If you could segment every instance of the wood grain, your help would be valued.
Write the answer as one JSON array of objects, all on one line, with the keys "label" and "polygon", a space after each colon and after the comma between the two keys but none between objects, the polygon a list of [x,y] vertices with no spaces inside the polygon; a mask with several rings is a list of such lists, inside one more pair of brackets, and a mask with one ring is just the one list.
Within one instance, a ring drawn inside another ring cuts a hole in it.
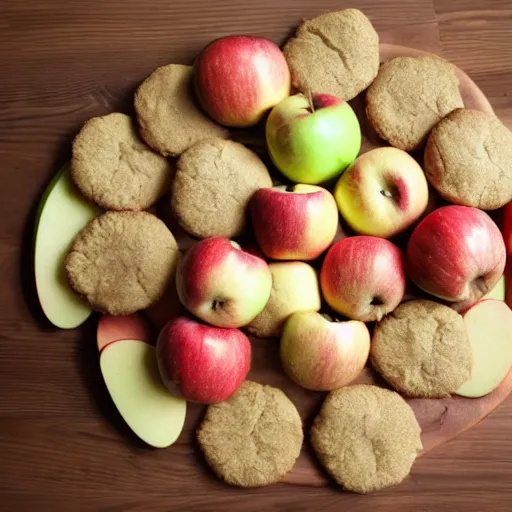
[{"label": "wood grain", "polygon": [[[509,1],[442,0],[355,0],[349,4],[328,0],[261,0],[256,3],[240,0],[146,0],[68,0],[3,0],[0,6],[0,274],[0,510],[8,512],[127,511],[298,511],[331,510],[362,511],[506,511],[512,502],[512,445],[510,441],[512,403],[510,399],[486,420],[447,445],[417,461],[411,478],[395,489],[363,497],[340,492],[334,488],[312,489],[281,484],[263,489],[245,491],[229,488],[216,480],[197,455],[193,439],[185,437],[169,450],[156,451],[140,445],[127,429],[106,394],[97,363],[95,335],[97,317],[93,317],[79,331],[55,331],[44,322],[34,299],[30,252],[35,206],[48,180],[69,155],[71,139],[87,118],[116,110],[132,112],[131,101],[135,87],[156,66],[171,62],[189,63],[207,41],[228,33],[261,34],[281,43],[301,19],[332,9],[353,6],[366,10],[385,41],[437,52],[443,47],[447,56],[466,70],[489,97],[497,113],[512,127],[510,96],[512,53],[511,6]],[[192,433],[201,411],[193,407],[186,431]],[[300,405],[306,401],[298,388],[292,398]],[[262,360],[255,363],[267,367],[268,361]]]}]

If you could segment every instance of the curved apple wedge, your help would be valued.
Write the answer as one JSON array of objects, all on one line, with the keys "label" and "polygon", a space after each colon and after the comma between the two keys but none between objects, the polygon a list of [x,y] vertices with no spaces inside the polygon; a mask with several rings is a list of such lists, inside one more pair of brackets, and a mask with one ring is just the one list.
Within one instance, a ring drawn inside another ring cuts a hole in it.
[{"label": "curved apple wedge", "polygon": [[512,311],[504,302],[494,299],[487,299],[479,302],[466,311],[463,316],[473,354],[474,364],[471,379],[458,389],[456,394],[467,397],[481,397],[496,389],[512,367]]},{"label": "curved apple wedge", "polygon": [[164,448],[173,444],[182,431],[186,414],[186,401],[176,397],[169,393],[162,383],[159,374],[156,359],[155,348],[144,342],[136,340],[121,340],[110,344],[101,352],[100,361],[101,371],[111,397],[119,412],[127,424],[138,437],[146,443],[157,448]]},{"label": "curved apple wedge", "polygon": [[97,333],[97,346],[100,353],[108,344],[118,341],[131,339],[141,341],[153,345],[156,343],[156,338],[153,333],[150,325],[140,314],[136,313],[131,315],[119,316],[103,315],[98,322]]},{"label": "curved apple wedge", "polygon": [[85,201],[73,187],[69,174],[69,168],[67,164],[55,177],[49,185],[40,203],[36,221],[34,260],[35,278],[38,297],[44,313],[50,322],[57,327],[65,329],[71,329],[80,325],[88,318],[92,311],[71,288],[67,281],[64,268],[64,260],[69,247],[76,236],[89,221],[99,214],[99,210],[91,204]]}]

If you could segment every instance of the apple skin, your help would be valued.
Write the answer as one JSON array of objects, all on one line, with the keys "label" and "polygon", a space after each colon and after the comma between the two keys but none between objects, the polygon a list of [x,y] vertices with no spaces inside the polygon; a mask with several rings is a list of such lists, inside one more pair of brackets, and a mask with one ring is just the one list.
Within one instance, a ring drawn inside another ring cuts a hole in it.
[{"label": "apple skin", "polygon": [[251,345],[247,336],[237,329],[228,329],[209,326],[186,317],[180,317],[169,322],[160,332],[157,343],[157,358],[159,371],[164,384],[171,393],[188,401],[210,404],[226,400],[238,389],[245,379],[251,364]]},{"label": "apple skin", "polygon": [[368,152],[358,157],[342,175],[335,188],[334,195],[341,214],[353,230],[358,233],[388,238],[402,232],[413,224],[426,210],[429,198],[428,184],[422,169],[413,157],[400,149],[389,147],[383,147]]},{"label": "apple skin", "polygon": [[349,318],[365,322],[378,321],[396,308],[403,298],[406,286],[406,280],[403,263],[403,256],[399,248],[386,239],[369,236],[353,236],[340,240],[329,249],[322,265],[320,279],[323,296],[332,309]]},{"label": "apple skin", "polygon": [[507,255],[512,256],[512,202],[509,202],[503,209],[502,232],[507,253]]},{"label": "apple skin", "polygon": [[269,153],[276,167],[291,181],[309,184],[318,184],[336,177],[348,167],[358,155],[361,145],[361,131],[357,117],[349,104],[338,97],[327,94],[312,94],[311,103],[304,95],[298,94],[287,98],[273,108],[266,122],[266,137]]},{"label": "apple skin", "polygon": [[326,189],[311,185],[298,184],[292,187],[280,186],[257,190],[250,202],[250,212],[256,240],[266,256],[273,259],[282,260],[311,260],[317,258],[332,242],[336,234],[338,223],[338,212],[334,198]]},{"label": "apple skin", "polygon": [[269,267],[263,259],[243,251],[238,244],[222,237],[213,237],[198,242],[183,257],[177,269],[176,280],[177,291],[181,303],[193,314],[204,321],[218,327],[233,328],[244,326],[251,322],[264,308],[269,298],[272,285],[272,277]]},{"label": "apple skin", "polygon": [[450,205],[438,209],[428,215],[416,226],[409,239],[406,252],[406,274],[422,290],[432,295],[450,302],[461,302],[465,309],[478,301],[494,287],[504,272],[506,257],[505,245],[501,234],[497,226],[485,212],[473,207]]},{"label": "apple skin", "polygon": [[296,383],[307,389],[319,391],[330,391],[350,384],[359,374],[364,367],[368,358],[370,347],[370,335],[368,329],[364,323],[359,321],[331,322],[322,315],[315,312],[299,312],[294,314],[286,321],[281,339],[280,352],[282,365],[288,376]]},{"label": "apple skin", "polygon": [[268,110],[290,94],[290,74],[286,60],[279,47],[271,41],[261,37],[239,36],[228,36],[212,41],[201,53],[194,63],[194,84],[196,93],[203,108],[211,117],[221,124],[233,127],[248,127],[257,124]]}]

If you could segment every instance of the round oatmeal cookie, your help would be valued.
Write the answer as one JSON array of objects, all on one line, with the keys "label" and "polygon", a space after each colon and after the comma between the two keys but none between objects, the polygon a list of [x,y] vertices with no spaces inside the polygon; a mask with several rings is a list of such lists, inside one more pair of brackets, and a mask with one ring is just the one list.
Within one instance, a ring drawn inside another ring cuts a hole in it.
[{"label": "round oatmeal cookie", "polygon": [[349,101],[369,86],[376,76],[379,68],[379,38],[369,19],[358,9],[347,9],[321,15],[305,22],[300,25],[295,36],[287,42],[283,50],[290,69],[293,86],[305,94],[314,93],[329,93]]},{"label": "round oatmeal cookie", "polygon": [[74,140],[72,149],[71,174],[73,181],[82,194],[91,201],[106,209],[117,210],[139,210],[149,208],[164,194],[170,183],[172,165],[166,158],[150,150],[138,137],[136,128],[131,118],[123,113],[113,113],[105,116],[92,118],[86,122]]},{"label": "round oatmeal cookie", "polygon": [[230,238],[240,235],[247,225],[247,211],[249,200],[257,189],[272,186],[272,180],[265,165],[256,154],[241,144],[232,141],[219,139],[209,139],[196,144],[182,154],[178,161],[176,173],[172,185],[171,204],[173,212],[181,226],[189,233],[200,238],[219,236]]},{"label": "round oatmeal cookie", "polygon": [[229,132],[209,118],[199,109],[194,100],[192,84],[193,67],[184,65],[170,64],[156,69],[139,87],[135,95],[135,107],[142,137],[152,148],[164,155],[178,156],[189,147],[201,140],[214,137],[223,138],[228,138]]},{"label": "round oatmeal cookie", "polygon": [[146,212],[107,212],[93,220],[78,234],[70,249],[65,261],[65,266],[69,281],[74,290],[83,297],[93,309],[113,315],[127,315],[146,308],[156,302],[163,293],[169,281],[174,275],[179,255],[177,244],[172,234],[161,220]]},{"label": "round oatmeal cookie", "polygon": [[413,300],[402,304],[382,320],[375,327],[371,345],[370,360],[374,368],[400,393],[412,397],[438,398],[448,396],[453,393],[470,378],[473,361],[471,348],[462,316],[449,307],[429,300]]},{"label": "round oatmeal cookie", "polygon": [[486,210],[492,210],[500,208],[512,200],[512,132],[494,115],[471,109],[457,109],[440,121],[433,129],[428,139],[424,157],[425,173],[429,181],[442,197],[453,203],[466,206],[471,206]]},{"label": "round oatmeal cookie", "polygon": [[278,482],[293,466],[300,453],[303,440],[303,433],[301,419],[294,405],[280,389],[263,385],[250,381],[245,381],[237,392],[227,401],[209,406],[204,419],[197,432],[197,439],[208,463],[217,475],[230,484],[242,487],[256,487]]},{"label": "round oatmeal cookie", "polygon": [[311,430],[311,443],[320,462],[337,482],[347,490],[359,493],[368,493],[398,484],[408,475],[418,453],[422,448],[420,435],[421,430],[412,410],[398,393],[373,385],[355,385],[332,391],[326,398]]},{"label": "round oatmeal cookie", "polygon": [[366,111],[368,119],[380,137],[386,140],[393,146],[406,151],[415,150],[422,146],[434,125],[453,110],[464,106],[458,87],[458,80],[455,74],[453,65],[439,57],[426,55],[418,57],[397,57],[382,64],[377,77],[367,91],[366,100]]}]

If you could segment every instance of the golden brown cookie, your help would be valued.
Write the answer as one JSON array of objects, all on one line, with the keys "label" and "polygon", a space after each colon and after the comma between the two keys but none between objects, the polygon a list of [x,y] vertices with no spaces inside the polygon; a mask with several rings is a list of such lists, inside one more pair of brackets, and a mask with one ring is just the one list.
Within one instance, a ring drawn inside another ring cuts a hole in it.
[{"label": "golden brown cookie", "polygon": [[300,453],[303,440],[302,422],[295,406],[281,390],[246,380],[238,391],[227,401],[209,406],[204,419],[197,432],[197,439],[208,463],[218,476],[230,484],[242,487],[251,487],[262,486],[277,482],[292,468]]},{"label": "golden brown cookie", "polygon": [[358,9],[347,9],[339,11],[327,13],[302,23],[294,37],[287,42],[283,50],[291,72],[293,86],[305,94],[312,93],[329,93],[349,101],[369,86],[377,74],[379,67],[379,38],[369,19]]},{"label": "golden brown cookie", "polygon": [[408,475],[418,453],[422,448],[420,436],[421,430],[412,410],[399,394],[377,386],[365,385],[355,385],[332,391],[326,398],[311,430],[311,442],[318,458],[322,464],[335,480],[347,490],[359,493],[367,493],[398,484]]},{"label": "golden brown cookie", "polygon": [[151,151],[138,137],[136,128],[131,118],[123,113],[113,113],[105,116],[92,118],[86,122],[74,140],[71,164],[71,176],[77,187],[85,197],[106,209],[117,210],[141,210],[151,206],[163,195],[170,183],[172,165],[166,158]]},{"label": "golden brown cookie", "polygon": [[178,156],[188,148],[199,141],[213,137],[228,138],[228,131],[207,117],[198,107],[195,102],[192,87],[192,66],[172,64],[157,69],[140,85],[135,95],[135,106],[141,134],[148,145],[164,155]]},{"label": "golden brown cookie", "polygon": [[247,224],[247,209],[248,203],[254,192],[260,188],[272,186],[272,181],[266,167],[256,154],[241,144],[232,141],[219,139],[209,139],[196,144],[183,153],[178,161],[176,173],[173,181],[171,203],[173,212],[182,227],[196,237],[205,238],[212,236],[235,237],[243,232]]},{"label": "golden brown cookie", "polygon": [[107,212],[93,220],[81,231],[73,243],[65,261],[66,270],[71,286],[95,309],[113,315],[127,315],[146,308],[158,300],[175,271],[179,255],[178,248],[174,237],[161,220],[146,212]]},{"label": "golden brown cookie", "polygon": [[377,77],[367,91],[366,100],[367,117],[380,137],[384,139],[397,148],[408,151],[416,150],[423,144],[434,125],[453,110],[464,106],[458,87],[458,80],[450,63],[436,56],[422,56],[418,57],[397,57],[382,64]]},{"label": "golden brown cookie", "polygon": [[372,339],[370,360],[374,368],[400,393],[412,397],[438,398],[448,396],[453,393],[470,378],[473,361],[471,348],[462,316],[449,307],[432,301],[424,300],[413,300],[400,305],[376,325]]},{"label": "golden brown cookie", "polygon": [[498,209],[512,200],[512,133],[496,116],[476,110],[464,109],[457,109],[440,121],[433,129],[428,139],[424,157],[425,173],[429,181],[443,198],[453,203],[488,210]]}]

